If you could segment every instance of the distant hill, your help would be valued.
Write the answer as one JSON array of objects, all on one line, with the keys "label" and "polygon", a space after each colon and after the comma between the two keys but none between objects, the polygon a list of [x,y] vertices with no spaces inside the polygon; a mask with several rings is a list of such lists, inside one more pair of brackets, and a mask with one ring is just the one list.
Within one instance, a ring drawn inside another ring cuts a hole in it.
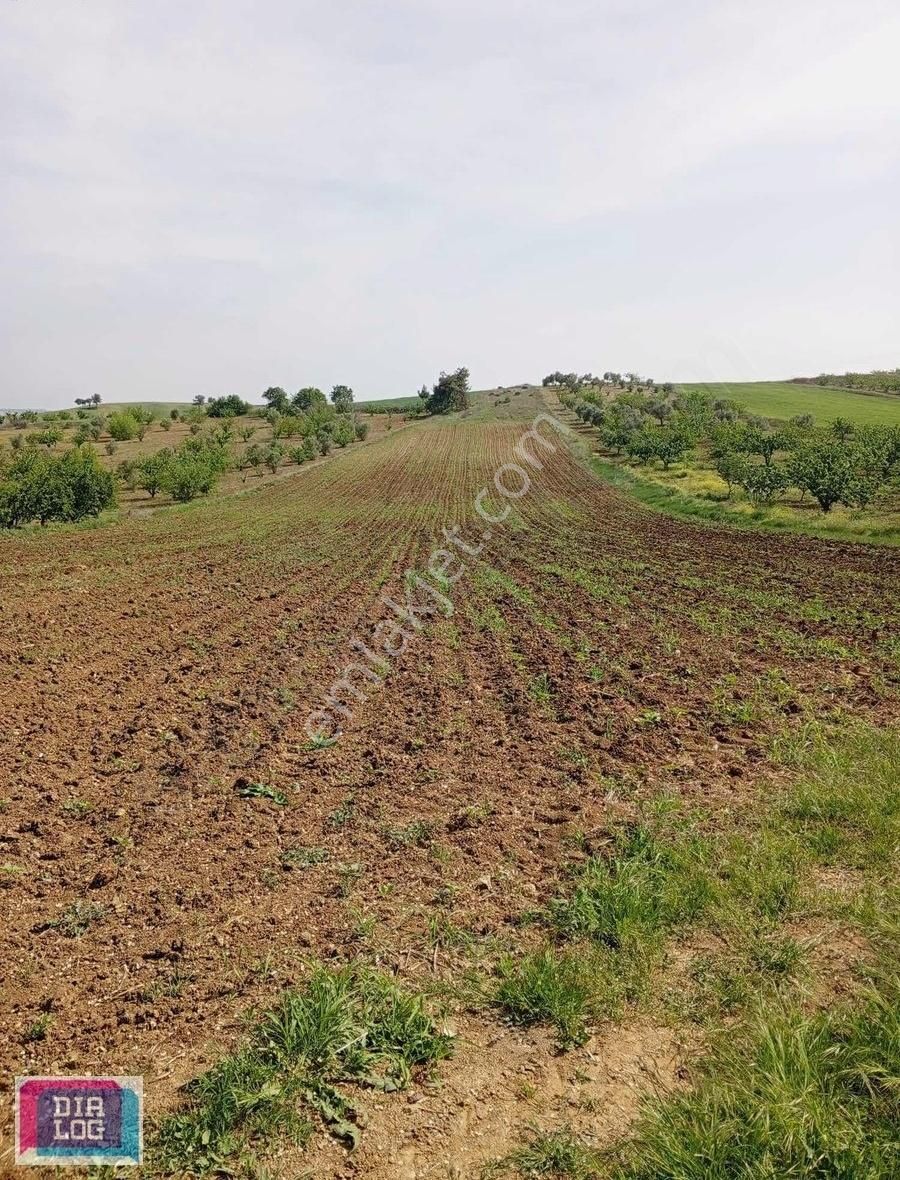
[{"label": "distant hill", "polygon": [[803,382],[788,381],[782,382],[680,383],[676,387],[684,391],[705,391],[717,398],[727,398],[739,403],[751,412],[767,418],[786,420],[796,415],[811,414],[817,422],[822,423],[841,417],[863,424],[900,425],[900,397],[886,394],[876,394],[846,389],[826,388]]}]

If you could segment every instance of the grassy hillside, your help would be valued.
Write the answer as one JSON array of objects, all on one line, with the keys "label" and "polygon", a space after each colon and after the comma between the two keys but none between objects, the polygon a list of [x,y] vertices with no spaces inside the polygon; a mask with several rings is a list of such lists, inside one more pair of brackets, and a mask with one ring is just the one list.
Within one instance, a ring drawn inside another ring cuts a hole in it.
[{"label": "grassy hillside", "polygon": [[390,410],[396,412],[410,412],[420,409],[422,404],[420,399],[416,396],[403,396],[398,397],[355,402],[355,407],[358,411],[369,413],[382,413]]},{"label": "grassy hillside", "polygon": [[825,422],[838,417],[844,417],[859,423],[900,425],[900,398],[888,395],[865,394],[849,390],[840,390],[800,385],[788,382],[749,382],[745,383],[693,383],[679,384],[677,389],[685,391],[707,391],[718,397],[729,398],[743,404],[747,410],[769,418],[786,419],[799,414],[812,414],[817,422]]}]

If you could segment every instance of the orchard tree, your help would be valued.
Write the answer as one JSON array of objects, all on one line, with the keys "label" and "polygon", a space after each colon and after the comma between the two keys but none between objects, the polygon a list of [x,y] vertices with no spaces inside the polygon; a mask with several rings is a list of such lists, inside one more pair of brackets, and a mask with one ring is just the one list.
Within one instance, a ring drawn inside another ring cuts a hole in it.
[{"label": "orchard tree", "polygon": [[748,462],[739,482],[753,504],[769,503],[783,493],[792,481],[788,472],[782,467],[772,464],[759,465]]},{"label": "orchard tree", "polygon": [[733,496],[734,486],[741,486],[748,464],[746,457],[738,452],[725,452],[717,457],[715,464],[716,471],[727,484],[727,495],[729,499]]},{"label": "orchard tree", "polygon": [[236,394],[210,399],[207,411],[209,417],[218,418],[227,418],[247,415],[250,411],[250,405]]},{"label": "orchard tree", "polygon": [[308,412],[314,409],[327,405],[327,400],[323,391],[315,387],[302,387],[294,396],[292,400],[293,407],[302,412]]},{"label": "orchard tree", "polygon": [[270,387],[263,392],[262,397],[268,408],[281,414],[286,413],[289,407],[290,400],[285,390],[280,387]]},{"label": "orchard tree", "polygon": [[854,473],[850,453],[837,437],[811,440],[797,449],[793,454],[789,463],[790,477],[794,484],[809,491],[824,513],[829,513],[835,503],[850,501],[853,493]]},{"label": "orchard tree", "polygon": [[346,413],[350,412],[353,402],[353,390],[347,385],[338,384],[333,387],[330,395],[330,399],[336,410],[340,413]]},{"label": "orchard tree", "polygon": [[164,448],[138,463],[137,486],[148,492],[151,498],[155,497],[164,486],[167,472],[172,459],[172,453],[168,448]]}]

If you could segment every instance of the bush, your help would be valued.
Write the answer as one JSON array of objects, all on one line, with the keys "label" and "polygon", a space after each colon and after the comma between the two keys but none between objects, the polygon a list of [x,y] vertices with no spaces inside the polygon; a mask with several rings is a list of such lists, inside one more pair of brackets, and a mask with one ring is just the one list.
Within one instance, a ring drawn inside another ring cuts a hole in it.
[{"label": "bush", "polygon": [[111,415],[107,424],[107,428],[112,439],[120,442],[133,440],[138,435],[139,423],[131,412],[116,412]]},{"label": "bush", "polygon": [[165,448],[139,462],[137,466],[137,480],[138,486],[154,498],[165,485],[167,475],[172,459],[172,452]]},{"label": "bush", "polygon": [[228,459],[224,448],[209,440],[189,438],[169,457],[160,487],[165,490],[178,502],[189,502],[199,495],[209,493],[228,466]]},{"label": "bush", "polygon": [[354,428],[357,441],[363,441],[366,439],[369,432],[369,426],[368,422],[362,421],[357,421]]},{"label": "bush", "polygon": [[237,395],[233,394],[221,397],[209,399],[207,406],[207,413],[210,418],[226,418],[240,416],[248,414],[251,408],[249,404]]},{"label": "bush", "polygon": [[266,450],[264,456],[265,465],[268,467],[272,474],[276,473],[284,457],[284,449],[278,444],[273,442]]},{"label": "bush", "polygon": [[342,417],[335,428],[334,435],[334,441],[338,447],[345,447],[355,439],[355,433],[351,420],[346,417]]},{"label": "bush", "polygon": [[59,428],[53,427],[49,427],[41,431],[34,431],[29,433],[26,437],[26,443],[31,446],[44,446],[50,449],[62,440],[62,432]]}]

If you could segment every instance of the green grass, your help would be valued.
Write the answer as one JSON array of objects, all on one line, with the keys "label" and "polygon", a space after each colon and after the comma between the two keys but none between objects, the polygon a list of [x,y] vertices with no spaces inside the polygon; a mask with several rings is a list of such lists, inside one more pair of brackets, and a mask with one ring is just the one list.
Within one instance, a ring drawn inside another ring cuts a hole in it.
[{"label": "green grass", "polygon": [[[112,403],[102,402],[100,406],[96,408],[101,414],[105,414],[142,407],[158,416],[165,414],[170,414],[171,410],[176,408],[181,411],[186,412],[194,408],[191,401],[154,401],[135,399],[131,401]],[[66,407],[74,410],[79,407]]]},{"label": "green grass", "polygon": [[793,1177],[841,1177],[877,1180],[894,1176],[900,1139],[900,997],[896,979],[888,979],[871,991],[863,1003],[840,1010],[808,1014],[799,1007],[774,1005],[721,1037],[700,1068],[698,1083],[689,1091],[650,1101],[620,1168],[613,1173],[624,1180],[657,1180],[667,1176],[683,1180],[730,1180],[734,1177],[763,1180]]},{"label": "green grass", "polygon": [[381,413],[390,410],[401,413],[407,413],[419,410],[422,406],[421,398],[413,397],[398,397],[355,402],[353,407],[360,412],[371,413]]},{"label": "green grass", "polygon": [[801,778],[785,794],[777,811],[784,825],[820,862],[861,869],[888,870],[895,864],[900,840],[900,732],[859,725],[848,728],[837,742],[818,737],[803,758]]},{"label": "green grass", "polygon": [[351,966],[333,972],[318,966],[303,989],[290,991],[258,1020],[246,1044],[185,1087],[186,1106],[165,1118],[154,1135],[151,1150],[152,1166],[165,1174],[233,1174],[252,1169],[258,1158],[287,1141],[302,1145],[311,1137],[317,1120],[352,1147],[359,1135],[357,1112],[347,1093],[348,1083],[388,1091],[406,1088],[415,1069],[425,1069],[451,1054],[451,1039],[437,1031],[421,996],[406,991],[389,978],[361,967]]},{"label": "green grass", "polygon": [[523,1178],[544,1177],[550,1180],[590,1180],[601,1175],[600,1169],[602,1161],[601,1155],[571,1130],[566,1128],[548,1133],[535,1131],[528,1142],[505,1157],[488,1165],[482,1172],[483,1180],[495,1177],[515,1175]]},{"label": "green grass", "polygon": [[740,382],[736,383],[696,383],[678,384],[678,390],[687,392],[698,391],[707,392],[716,398],[727,398],[743,405],[749,412],[773,419],[786,420],[796,415],[812,414],[817,424],[824,424],[838,417],[846,418],[857,423],[899,425],[900,421],[900,397],[889,395],[877,395],[784,382]]},{"label": "green grass", "polygon": [[617,1009],[616,994],[601,957],[592,948],[565,950],[547,946],[517,959],[510,957],[501,959],[495,1001],[513,1022],[526,1026],[545,1023],[555,1027],[560,1048],[564,1049],[583,1044],[587,1039],[591,1022],[601,1016],[609,1016]]},{"label": "green grass", "polygon": [[708,853],[705,843],[693,834],[664,838],[643,824],[625,829],[616,837],[616,845],[609,857],[591,857],[580,871],[571,894],[552,900],[549,913],[556,930],[565,937],[589,938],[616,951],[644,948],[667,930],[696,918],[707,908],[711,898],[710,876],[706,864]]},{"label": "green grass", "polygon": [[802,514],[782,505],[755,508],[745,503],[698,498],[625,465],[594,453],[588,456],[588,463],[603,479],[646,507],[681,519],[718,526],[725,525],[754,530],[797,534],[835,540],[900,545],[900,526],[889,521],[885,523],[871,515],[860,514],[858,518],[833,510],[827,517],[823,514]]},{"label": "green grass", "polygon": [[[549,916],[558,933],[600,942],[607,951],[602,967],[615,972],[617,960],[653,946],[665,933],[703,924],[716,936],[717,949],[696,955],[678,987],[681,1015],[707,1023],[707,1052],[692,1068],[689,1088],[646,1095],[638,1123],[628,1139],[599,1151],[568,1129],[541,1133],[486,1169],[484,1175],[576,1177],[580,1180],[780,1180],[784,1178],[882,1180],[895,1176],[900,1140],[900,934],[896,919],[896,859],[900,805],[900,732],[857,722],[836,730],[809,723],[774,743],[775,759],[795,772],[792,783],[763,793],[744,815],[725,816],[724,831],[707,827],[702,836],[669,805],[658,805],[640,824],[622,828],[604,855],[595,855],[578,870],[571,889],[551,903]],[[504,965],[500,994],[514,1017],[557,1025],[562,1044],[578,1044],[588,1026],[598,986],[578,945],[564,951],[547,949]],[[847,1000],[823,1011],[795,984],[809,974],[803,942],[785,929],[784,920],[827,913],[862,929],[871,948]],[[859,896],[828,905],[814,884],[813,867],[827,864],[856,870]]]}]

